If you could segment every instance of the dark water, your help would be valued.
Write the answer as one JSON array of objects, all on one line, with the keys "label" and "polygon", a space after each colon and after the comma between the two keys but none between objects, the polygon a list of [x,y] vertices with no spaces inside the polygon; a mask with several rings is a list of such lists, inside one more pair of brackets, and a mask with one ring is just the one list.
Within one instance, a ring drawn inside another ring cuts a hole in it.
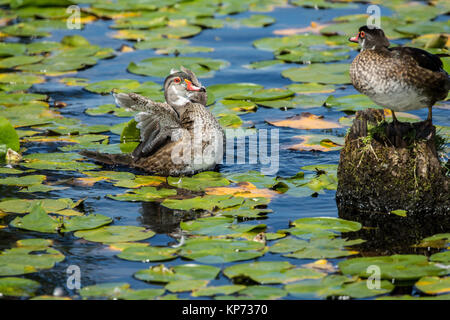
[{"label": "dark water", "polygon": [[[272,32],[278,29],[307,27],[312,22],[326,22],[337,16],[350,14],[365,13],[366,7],[359,4],[357,9],[337,10],[316,10],[297,7],[279,8],[267,14],[278,20],[274,25],[264,28],[227,28],[206,30],[190,40],[192,45],[214,47],[215,52],[195,55],[222,59],[230,61],[230,66],[216,73],[214,77],[202,79],[203,85],[240,82],[251,82],[263,85],[267,88],[287,86],[292,81],[281,77],[281,71],[293,64],[278,65],[267,69],[253,71],[242,66],[255,61],[273,59],[273,53],[254,49],[251,44],[256,39],[273,36]],[[38,294],[51,294],[55,287],[62,287],[68,295],[76,294],[66,288],[66,270],[69,265],[77,265],[81,267],[82,286],[107,282],[128,282],[133,289],[160,287],[134,279],[132,275],[137,271],[159,263],[142,263],[125,261],[115,257],[116,251],[111,251],[101,244],[87,242],[69,235],[61,236],[49,235],[55,242],[54,247],[67,257],[53,269],[26,276],[39,281],[43,285]],[[72,186],[68,189],[43,195],[55,198],[68,197],[76,200],[85,197],[85,211],[100,213],[114,218],[114,225],[133,225],[150,227],[159,233],[148,241],[153,245],[165,245],[176,240],[168,234],[175,231],[179,222],[172,212],[157,205],[115,201],[105,198],[105,195],[118,193],[119,189],[106,182],[99,182],[89,188]],[[338,216],[334,191],[327,191],[317,197],[296,198],[285,195],[276,196],[268,207],[274,211],[267,219],[247,223],[266,223],[268,233],[288,227],[288,222],[303,217]],[[89,125],[100,124],[113,125],[129,120],[108,115],[92,117],[82,113],[86,109],[113,102],[113,97],[90,93],[78,87],[69,87],[57,82],[57,78],[50,78],[46,83],[34,86],[34,91],[48,94],[54,101],[64,101],[68,105],[60,111],[66,117],[74,117]],[[121,54],[112,59],[102,60],[93,67],[79,72],[74,76],[88,79],[93,82],[109,79],[136,79],[142,82],[149,80],[161,83],[163,79],[140,76],[126,72],[126,68],[131,61],[136,62],[155,55],[152,50],[139,50],[134,52]],[[280,128],[280,165],[279,176],[291,176],[297,173],[302,166],[314,164],[338,164],[339,152],[318,153],[291,151],[282,148],[292,142],[291,137],[309,132],[304,130]],[[112,21],[97,21],[76,32],[72,30],[54,31],[52,37],[44,39],[58,41],[64,36],[78,33],[84,36],[93,44],[117,49],[124,44],[132,46],[133,42],[113,39],[107,36],[115,31],[108,28]],[[244,121],[252,121],[257,129],[271,129],[265,120],[282,119],[304,111],[293,109],[286,111],[259,107],[257,112],[241,116]],[[0,231],[0,249],[10,247],[14,241],[25,238],[48,236],[26,231],[5,229]],[[260,170],[257,165],[225,165],[220,168],[220,172],[244,172],[250,170]],[[307,110],[312,113],[324,115],[328,120],[336,120],[345,114],[321,107]],[[448,110],[437,109],[433,111],[433,123],[440,125],[449,125]],[[57,151],[58,145],[44,144],[29,144],[27,153]],[[278,254],[268,253],[258,260],[287,260],[296,266],[312,261],[286,258]],[[77,173],[49,171],[45,173],[50,181],[82,175]],[[351,85],[341,86],[333,95],[345,95],[357,93]],[[7,197],[23,197],[23,194],[16,194],[4,187],[1,192]],[[222,275],[219,279],[212,281],[210,285],[228,284],[229,280]],[[427,109],[410,112],[422,118],[426,118]],[[171,266],[187,262],[179,258],[164,264]],[[111,135],[111,143],[118,143],[118,136]],[[334,132],[339,135],[345,135],[346,128]],[[193,299],[188,292],[178,296]],[[350,62],[358,52],[352,51],[350,60],[342,62]],[[389,10],[382,8],[382,14],[390,15]],[[245,17],[252,13],[243,13],[234,17]],[[340,259],[330,259],[334,265]]]}]

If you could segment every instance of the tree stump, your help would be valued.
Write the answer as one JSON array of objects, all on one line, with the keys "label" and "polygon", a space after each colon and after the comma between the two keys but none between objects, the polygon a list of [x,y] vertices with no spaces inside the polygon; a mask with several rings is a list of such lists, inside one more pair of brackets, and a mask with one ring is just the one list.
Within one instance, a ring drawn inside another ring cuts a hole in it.
[{"label": "tree stump", "polygon": [[341,151],[338,172],[338,186],[336,196],[339,211],[351,211],[388,213],[394,210],[401,209],[406,210],[408,215],[422,214],[445,215],[450,214],[450,194],[449,190],[450,178],[446,174],[447,169],[439,160],[437,149],[439,142],[435,127],[427,121],[413,123],[401,122],[396,124],[386,122],[383,111],[374,108],[356,112],[356,117],[350,130],[345,140],[345,146]]}]

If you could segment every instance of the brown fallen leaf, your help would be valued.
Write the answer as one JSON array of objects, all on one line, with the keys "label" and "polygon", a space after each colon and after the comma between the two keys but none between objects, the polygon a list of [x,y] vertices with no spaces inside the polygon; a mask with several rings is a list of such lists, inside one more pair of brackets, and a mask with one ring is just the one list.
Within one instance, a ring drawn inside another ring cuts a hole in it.
[{"label": "brown fallen leaf", "polygon": [[323,120],[324,116],[318,116],[307,112],[303,112],[302,114],[291,117],[284,120],[270,121],[265,121],[272,125],[282,127],[288,127],[298,129],[326,129],[341,128],[342,126],[337,123]]},{"label": "brown fallen leaf", "polygon": [[120,49],[118,50],[121,52],[131,52],[135,51],[135,49],[131,47],[126,45],[122,45]]},{"label": "brown fallen leaf", "polygon": [[293,139],[299,139],[303,140],[301,143],[290,146],[286,149],[300,151],[320,151],[324,152],[335,151],[341,148],[342,146],[341,144],[337,143],[331,139],[336,138],[332,136],[312,135],[300,135],[298,136],[294,136]]},{"label": "brown fallen leaf", "polygon": [[258,189],[256,186],[249,182],[240,182],[234,187],[210,187],[205,189],[206,194],[211,195],[233,195],[237,197],[243,197],[247,198],[262,197],[270,198],[279,194],[273,190],[267,189]]}]

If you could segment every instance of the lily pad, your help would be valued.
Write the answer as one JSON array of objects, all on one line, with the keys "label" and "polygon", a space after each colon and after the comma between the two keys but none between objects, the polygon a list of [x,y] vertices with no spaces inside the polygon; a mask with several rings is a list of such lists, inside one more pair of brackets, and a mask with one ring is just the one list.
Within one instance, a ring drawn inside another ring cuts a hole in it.
[{"label": "lily pad", "polygon": [[181,280],[177,281],[173,281],[168,283],[165,287],[167,290],[175,293],[182,292],[197,290],[203,287],[206,287],[209,281],[207,280]]},{"label": "lily pad", "polygon": [[450,277],[445,277],[441,278],[437,277],[424,277],[414,284],[421,291],[427,294],[440,294],[449,293],[450,291]]},{"label": "lily pad", "polygon": [[158,261],[163,261],[175,259],[176,257],[175,253],[177,252],[177,249],[162,247],[155,247],[147,246],[143,247],[139,246],[132,246],[127,248],[126,248],[120,253],[116,256],[122,259],[133,261],[151,262]]},{"label": "lily pad", "polygon": [[263,261],[259,262],[254,262],[234,265],[225,269],[223,272],[227,277],[232,278],[242,277],[249,278],[256,282],[263,284],[268,284],[285,283],[297,281],[305,279],[316,279],[325,276],[325,274],[311,269],[303,268],[297,268],[288,262]]},{"label": "lily pad", "polygon": [[253,241],[245,241],[221,239],[215,239],[211,238],[209,239],[193,239],[187,240],[185,244],[181,248],[179,255],[185,258],[198,261],[202,263],[215,264],[253,259],[264,254],[262,250],[264,248],[264,244]]},{"label": "lily pad", "polygon": [[225,285],[221,286],[212,286],[204,287],[197,289],[192,292],[192,296],[196,297],[209,296],[214,296],[224,294],[222,295],[227,295],[235,293],[246,288],[246,286],[242,285]]},{"label": "lily pad", "polygon": [[165,198],[169,196],[173,196],[177,194],[177,191],[173,189],[160,188],[158,189],[154,187],[144,187],[137,189],[133,189],[127,190],[127,192],[123,194],[111,195],[107,195],[107,197],[115,200],[122,201],[146,201],[150,202],[159,199]]},{"label": "lily pad", "polygon": [[218,172],[208,171],[210,172],[202,172],[195,175],[191,177],[167,177],[167,183],[172,186],[177,188],[186,189],[194,191],[201,191],[208,187],[225,186],[230,184],[230,182]]},{"label": "lily pad", "polygon": [[130,226],[106,226],[98,229],[82,231],[78,231],[73,234],[77,237],[83,238],[89,241],[100,242],[105,243],[124,242],[137,241],[147,239],[153,237],[155,233],[142,227]]},{"label": "lily pad", "polygon": [[427,276],[436,276],[448,274],[446,270],[438,267],[434,264],[429,262],[425,256],[417,255],[393,255],[391,256],[355,258],[340,262],[338,265],[343,274],[358,275],[364,278],[371,276],[367,271],[367,268],[372,265],[377,265],[380,269],[381,273],[380,275],[381,279],[412,280]]},{"label": "lily pad", "polygon": [[128,67],[128,71],[132,73],[143,75],[159,77],[166,77],[172,68],[178,68],[183,66],[191,70],[199,77],[213,76],[211,72],[224,68],[230,64],[223,60],[217,60],[209,58],[191,57],[163,57],[161,58],[157,57],[155,58],[151,58],[145,59],[138,63],[131,62]]},{"label": "lily pad", "polygon": [[312,82],[324,84],[350,84],[349,69],[350,65],[346,64],[313,64],[304,67],[296,68],[291,68],[283,71],[282,74],[284,77],[288,78],[293,81],[298,82]]},{"label": "lily pad", "polygon": [[0,296],[6,297],[10,296],[17,297],[26,297],[33,296],[36,290],[40,287],[39,283],[33,280],[21,278],[13,277],[5,277],[0,279]]},{"label": "lily pad", "polygon": [[220,273],[220,268],[208,265],[188,264],[180,265],[168,268],[163,265],[153,266],[148,269],[141,270],[135,273],[134,275],[137,279],[150,282],[165,283],[174,281],[191,280],[211,280],[215,278]]}]

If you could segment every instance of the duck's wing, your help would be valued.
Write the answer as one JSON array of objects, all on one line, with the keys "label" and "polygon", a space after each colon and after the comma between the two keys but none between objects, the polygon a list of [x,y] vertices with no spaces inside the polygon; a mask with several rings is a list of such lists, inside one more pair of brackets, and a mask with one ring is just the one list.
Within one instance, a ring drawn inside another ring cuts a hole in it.
[{"label": "duck's wing", "polygon": [[176,132],[180,127],[180,120],[178,114],[171,106],[166,103],[155,102],[143,96],[133,93],[113,93],[116,103],[121,107],[138,112],[135,118],[137,126],[140,130],[140,138],[141,142],[137,148],[133,151],[133,158],[145,157],[151,154],[164,144],[169,140],[177,140]]},{"label": "duck's wing", "polygon": [[443,72],[443,64],[441,60],[438,56],[421,49],[412,47],[395,47],[388,49],[393,53],[397,55],[402,59],[409,57],[415,60],[416,63],[421,67],[429,70],[435,72]]}]

